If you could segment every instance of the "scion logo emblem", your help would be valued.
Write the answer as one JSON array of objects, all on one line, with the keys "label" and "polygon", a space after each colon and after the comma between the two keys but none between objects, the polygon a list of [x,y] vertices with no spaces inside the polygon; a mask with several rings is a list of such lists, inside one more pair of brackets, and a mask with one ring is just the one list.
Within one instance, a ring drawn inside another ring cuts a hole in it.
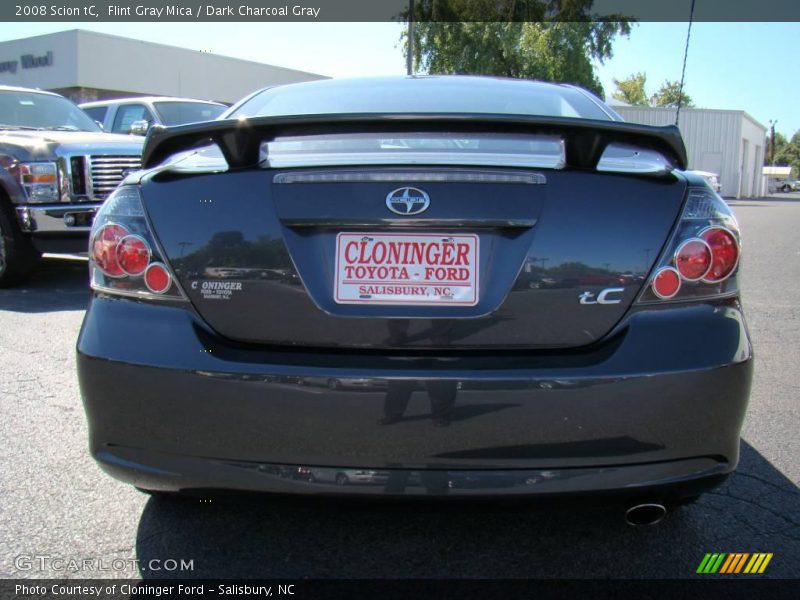
[{"label": "scion logo emblem", "polygon": [[618,304],[621,302],[621,298],[617,297],[610,297],[611,295],[624,293],[624,288],[607,288],[598,293],[596,297],[592,292],[586,291],[579,295],[580,303],[585,305],[590,304]]},{"label": "scion logo emblem", "polygon": [[427,193],[417,188],[408,187],[399,188],[389,193],[386,198],[386,205],[389,210],[400,215],[415,215],[423,212],[429,207],[430,199]]}]

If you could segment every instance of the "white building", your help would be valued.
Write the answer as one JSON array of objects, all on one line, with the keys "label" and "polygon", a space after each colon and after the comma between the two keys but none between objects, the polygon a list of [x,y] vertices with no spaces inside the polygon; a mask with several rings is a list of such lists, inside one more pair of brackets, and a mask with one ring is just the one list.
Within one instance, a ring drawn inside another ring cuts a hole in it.
[{"label": "white building", "polygon": [[[682,108],[678,125],[687,148],[690,169],[713,172],[720,176],[721,194],[727,197],[758,197],[766,194],[762,172],[766,142],[766,127],[743,111],[690,108]],[[627,121],[651,125],[666,125],[675,123],[676,110],[672,108],[625,106],[616,104],[612,107]]]},{"label": "white building", "polygon": [[161,95],[188,97],[231,103],[258,89],[266,86],[322,79],[322,75],[171,46],[81,30],[72,30],[50,34],[0,42],[0,84],[37,88],[57,92],[78,102],[144,95]]}]

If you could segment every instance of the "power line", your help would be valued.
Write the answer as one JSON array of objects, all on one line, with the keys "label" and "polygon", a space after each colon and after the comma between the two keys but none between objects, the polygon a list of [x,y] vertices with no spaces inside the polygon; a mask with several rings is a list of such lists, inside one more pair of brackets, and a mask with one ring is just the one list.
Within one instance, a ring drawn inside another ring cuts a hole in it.
[{"label": "power line", "polygon": [[679,119],[679,115],[683,100],[683,92],[685,77],[686,66],[688,57],[688,53],[695,6],[695,0],[692,0],[690,11],[690,15],[687,33],[681,79],[680,84],[675,124],[677,127]]},{"label": "power line", "polygon": [[409,0],[407,37],[407,52],[406,63],[407,75],[410,76],[414,75],[414,64],[415,42],[414,35],[415,37],[414,24],[414,4],[415,0]]}]

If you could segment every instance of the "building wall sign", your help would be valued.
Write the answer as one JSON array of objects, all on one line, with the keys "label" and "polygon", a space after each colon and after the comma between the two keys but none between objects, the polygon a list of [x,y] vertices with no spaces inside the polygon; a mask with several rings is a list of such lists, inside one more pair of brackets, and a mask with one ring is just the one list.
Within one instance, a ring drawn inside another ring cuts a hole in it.
[{"label": "building wall sign", "polygon": [[9,73],[13,74],[17,73],[18,68],[27,69],[53,66],[53,51],[49,51],[42,55],[26,54],[20,56],[19,60],[0,61],[0,73]]}]

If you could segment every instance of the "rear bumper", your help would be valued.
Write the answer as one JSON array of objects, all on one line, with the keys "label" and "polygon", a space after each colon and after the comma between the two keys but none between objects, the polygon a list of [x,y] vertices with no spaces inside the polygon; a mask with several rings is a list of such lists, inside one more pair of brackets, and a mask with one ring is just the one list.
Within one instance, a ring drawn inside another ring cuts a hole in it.
[{"label": "rear bumper", "polygon": [[[419,357],[256,350],[228,345],[204,329],[191,310],[97,297],[90,304],[78,344],[79,379],[89,423],[91,452],[111,475],[144,488],[170,491],[224,489],[279,492],[408,495],[544,495],[651,491],[678,496],[711,487],[735,468],[752,373],[752,354],[742,314],[736,300],[644,310],[630,315],[608,342],[588,352],[545,355]],[[400,419],[392,425],[378,424],[388,413]],[[362,471],[344,482],[337,474]]]},{"label": "rear bumper", "polygon": [[[147,490],[192,492],[201,494],[222,490],[312,495],[373,495],[425,497],[432,496],[464,497],[511,496],[559,497],[575,495],[600,494],[613,496],[651,498],[667,502],[698,494],[717,486],[728,476],[732,465],[709,457],[647,464],[589,468],[543,469],[374,469],[368,477],[351,475],[365,470],[234,461],[160,453],[134,448],[112,446],[98,451],[95,456],[102,468],[116,478]],[[331,477],[318,477],[319,472],[331,472]]]}]

